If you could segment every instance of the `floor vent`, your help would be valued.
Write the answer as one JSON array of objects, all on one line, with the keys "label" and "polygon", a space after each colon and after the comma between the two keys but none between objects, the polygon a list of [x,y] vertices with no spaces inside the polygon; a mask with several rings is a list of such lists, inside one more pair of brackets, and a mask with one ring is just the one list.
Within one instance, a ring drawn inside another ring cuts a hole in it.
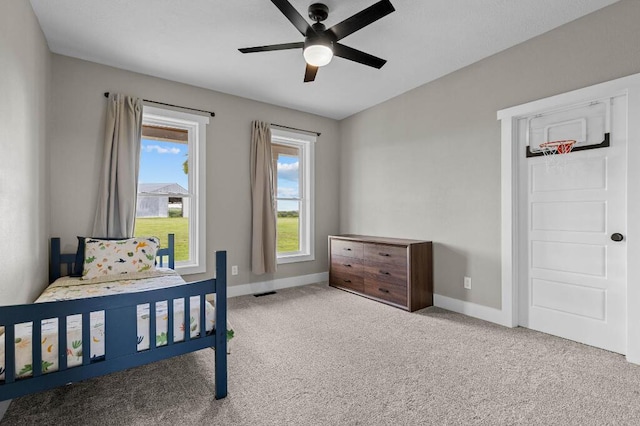
[{"label": "floor vent", "polygon": [[269,295],[276,294],[276,291],[269,291],[267,292],[254,294],[254,297],[260,297]]}]

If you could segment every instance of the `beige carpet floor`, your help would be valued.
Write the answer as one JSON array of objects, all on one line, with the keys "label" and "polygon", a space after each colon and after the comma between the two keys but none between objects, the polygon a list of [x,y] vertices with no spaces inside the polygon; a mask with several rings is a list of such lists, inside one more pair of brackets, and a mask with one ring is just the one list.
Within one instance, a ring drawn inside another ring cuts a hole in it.
[{"label": "beige carpet floor", "polygon": [[411,314],[321,284],[283,290],[265,297],[242,296],[230,300],[230,319],[236,331],[229,360],[229,396],[217,402],[213,397],[213,354],[211,349],[14,400],[1,425],[207,425],[504,425],[524,424],[559,425],[613,425],[640,424],[640,367],[626,362],[623,356],[522,328],[510,329],[432,307]]}]

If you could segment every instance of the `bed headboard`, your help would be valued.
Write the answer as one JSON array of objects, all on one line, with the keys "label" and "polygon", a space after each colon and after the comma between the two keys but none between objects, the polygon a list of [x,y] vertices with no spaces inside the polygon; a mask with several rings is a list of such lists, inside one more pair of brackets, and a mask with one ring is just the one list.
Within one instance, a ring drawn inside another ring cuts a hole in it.
[{"label": "bed headboard", "polygon": [[[60,238],[54,236],[51,240],[49,278],[49,282],[51,283],[62,276],[69,275],[73,269],[76,262],[76,257],[77,253],[61,253],[61,247]],[[168,244],[164,247],[159,249],[156,254],[158,266],[162,267],[166,266],[175,270],[175,234],[168,234],[167,240]],[[167,259],[165,263],[165,258]]]}]

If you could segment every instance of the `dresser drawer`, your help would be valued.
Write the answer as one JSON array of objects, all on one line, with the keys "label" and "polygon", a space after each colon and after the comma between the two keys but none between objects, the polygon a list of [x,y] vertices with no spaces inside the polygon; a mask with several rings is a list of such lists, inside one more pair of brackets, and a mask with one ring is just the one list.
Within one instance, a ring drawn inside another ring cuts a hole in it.
[{"label": "dresser drawer", "polygon": [[362,275],[363,269],[362,259],[358,258],[333,255],[332,253],[331,260],[331,270],[339,273],[348,274],[353,274]]},{"label": "dresser drawer", "polygon": [[372,280],[367,278],[364,283],[364,294],[370,296],[403,306],[407,306],[407,287],[400,285]]},{"label": "dresser drawer", "polygon": [[333,255],[358,258],[362,259],[363,255],[363,243],[361,242],[350,241],[346,240],[332,239],[331,242],[331,253],[333,258]]},{"label": "dresser drawer", "polygon": [[401,265],[377,263],[370,262],[364,265],[364,274],[365,278],[375,281],[384,282],[406,287],[407,285],[407,268],[406,263]]},{"label": "dresser drawer", "polygon": [[397,284],[406,286],[407,280],[407,248],[404,246],[396,246],[373,244],[365,244],[364,251],[365,266],[364,271],[366,277],[374,280]]},{"label": "dresser drawer", "polygon": [[403,266],[406,268],[407,262],[407,246],[397,246],[374,244],[364,244],[364,258],[367,264],[372,264],[383,263],[384,265]]},{"label": "dresser drawer", "polygon": [[343,288],[353,290],[362,293],[364,292],[364,280],[362,276],[351,273],[337,272],[332,269],[330,275],[330,285]]}]

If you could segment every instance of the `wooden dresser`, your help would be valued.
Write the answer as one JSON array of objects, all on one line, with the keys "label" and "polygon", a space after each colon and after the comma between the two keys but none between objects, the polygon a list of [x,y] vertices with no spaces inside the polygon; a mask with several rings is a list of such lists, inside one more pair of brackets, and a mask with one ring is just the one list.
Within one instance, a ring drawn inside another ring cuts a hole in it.
[{"label": "wooden dresser", "polygon": [[351,292],[410,311],[421,309],[433,305],[433,290],[432,243],[428,241],[376,237],[349,234],[345,235],[329,236],[329,257],[330,261],[329,282],[331,286]]}]

